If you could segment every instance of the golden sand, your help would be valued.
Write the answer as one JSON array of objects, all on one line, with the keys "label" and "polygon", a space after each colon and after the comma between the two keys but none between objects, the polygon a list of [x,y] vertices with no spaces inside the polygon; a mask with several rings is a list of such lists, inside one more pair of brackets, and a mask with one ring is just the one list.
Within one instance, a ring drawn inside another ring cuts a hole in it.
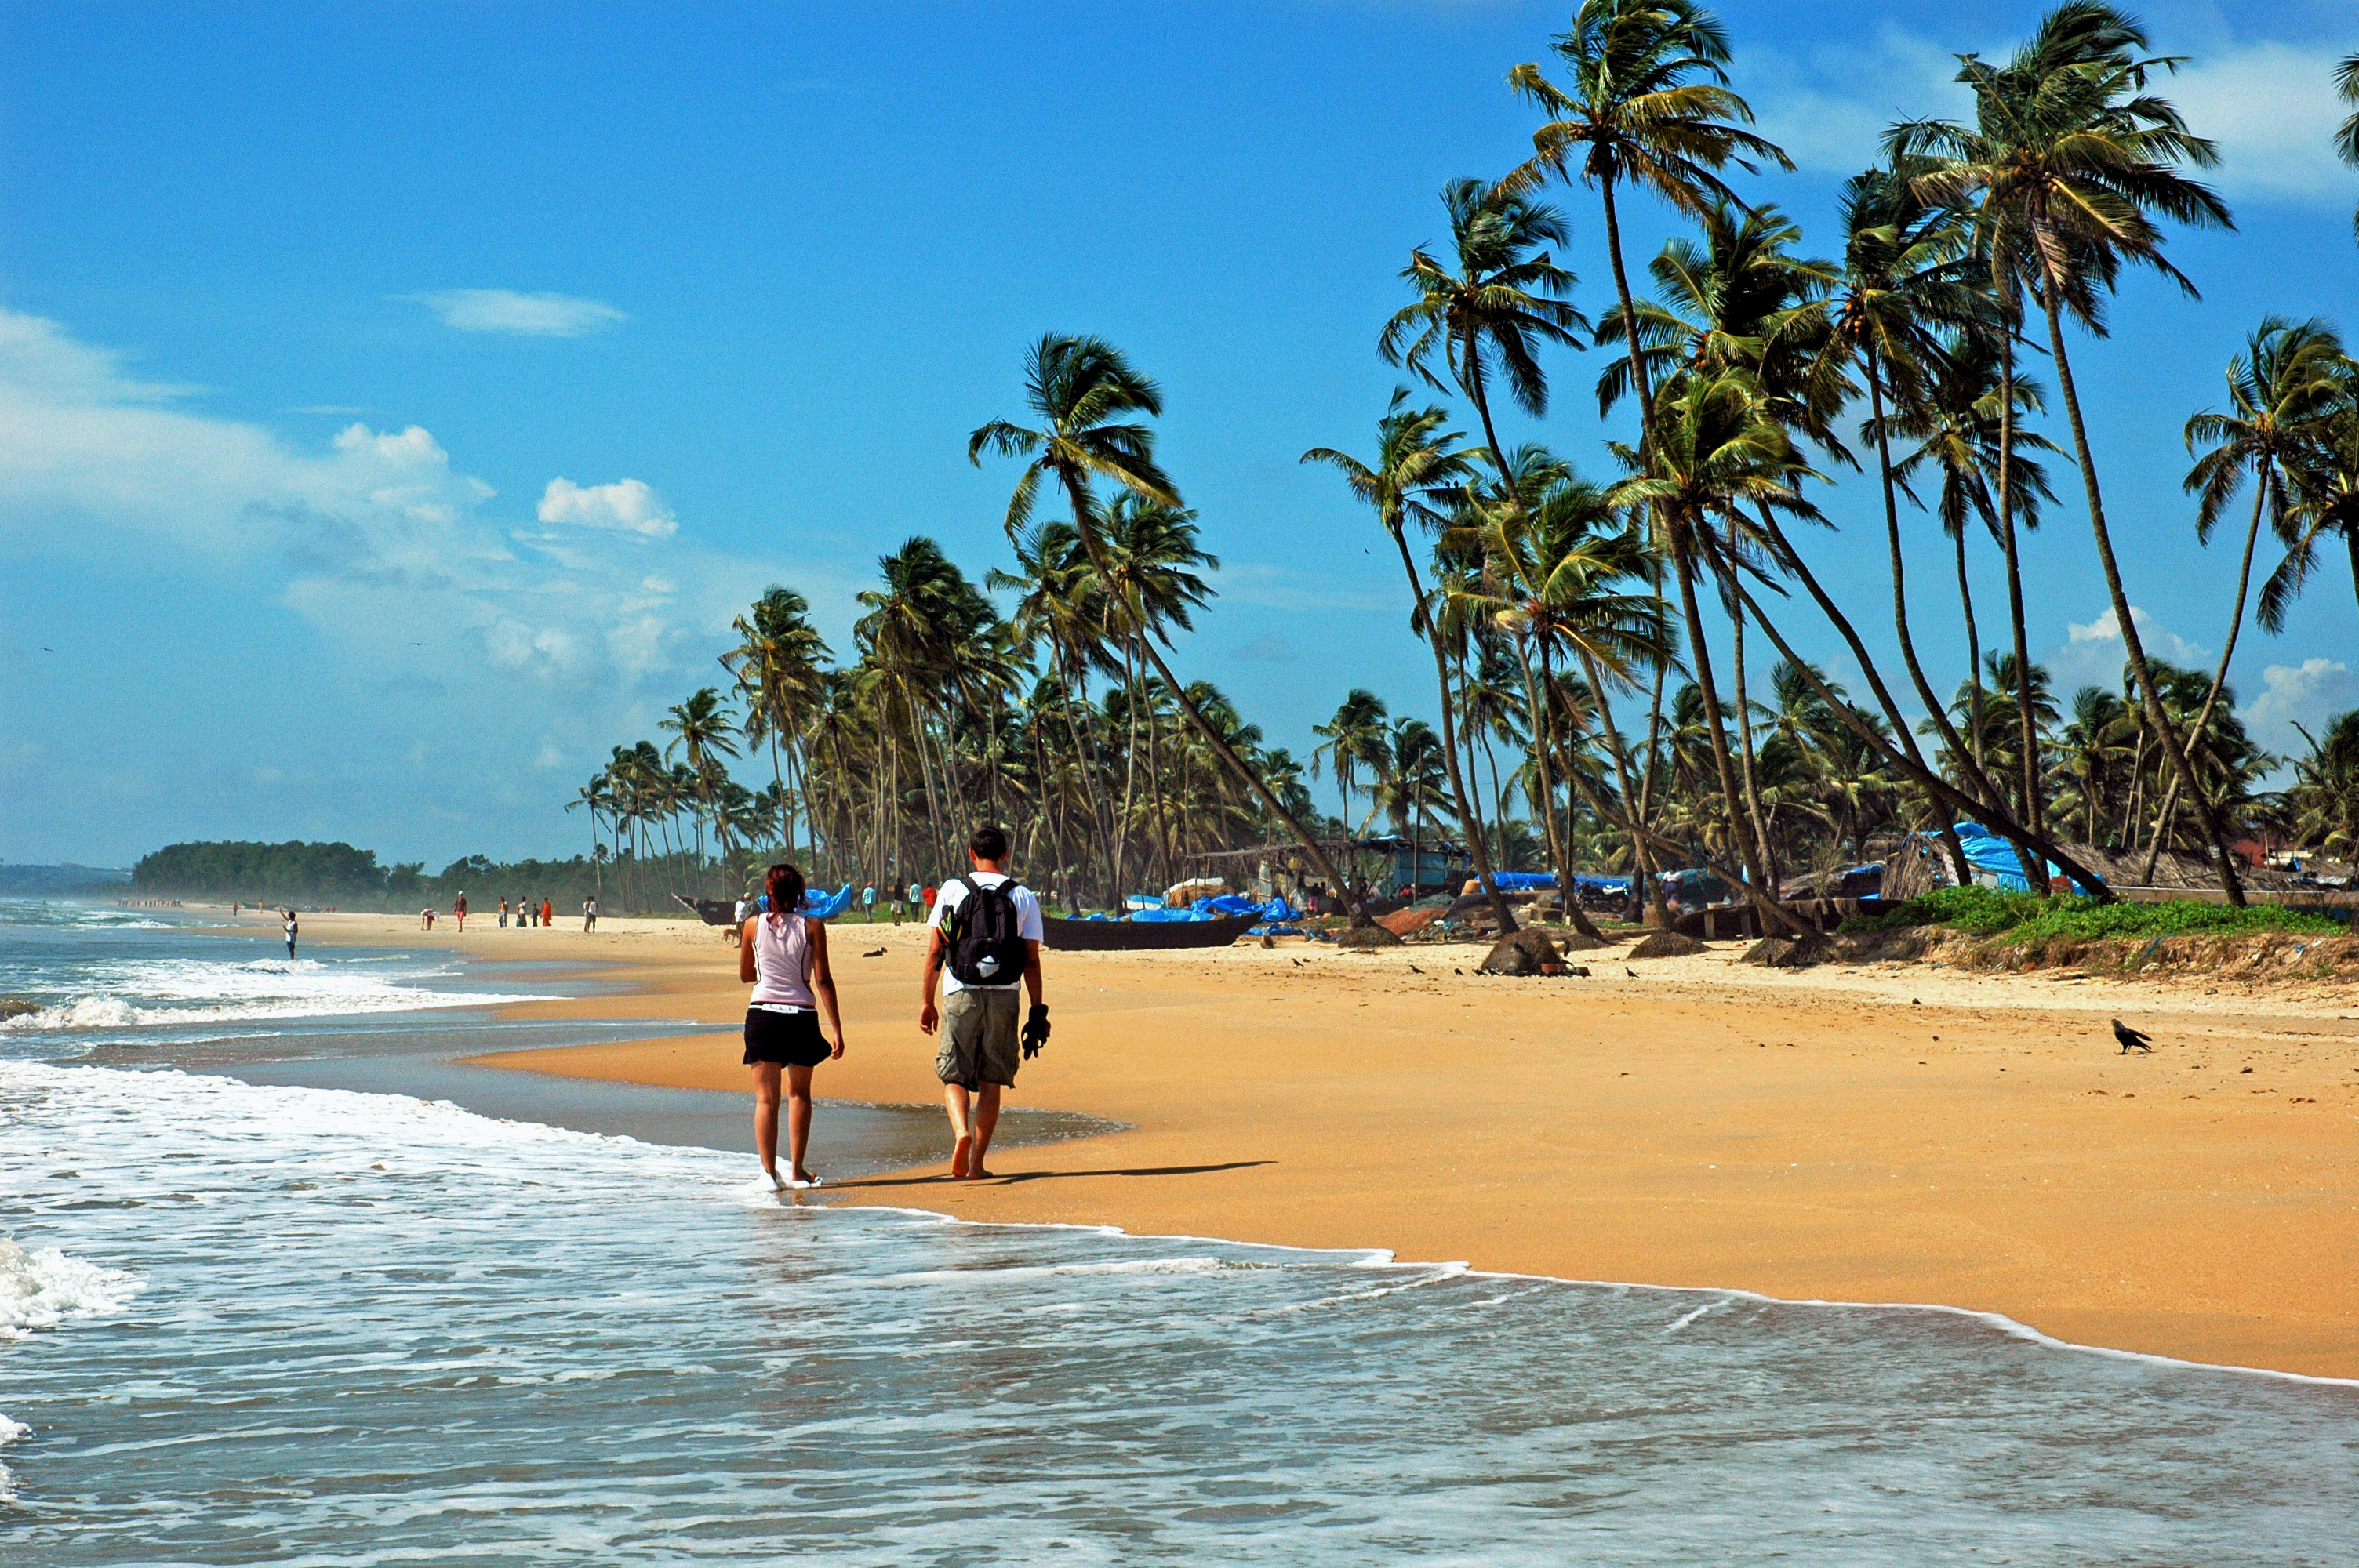
[{"label": "golden sand", "polygon": [[[1366,956],[1290,942],[1195,953],[1047,956],[1054,1040],[1024,1071],[1013,1102],[1116,1119],[1132,1131],[993,1155],[997,1181],[954,1184],[940,1167],[845,1183],[833,1199],[920,1206],[974,1220],[1084,1222],[1300,1246],[1360,1248],[1576,1279],[1744,1289],[1786,1298],[1932,1303],[2000,1313],[2070,1341],[2319,1375],[2359,1378],[2359,992],[2348,986],[2239,988],[1976,973],[1898,965],[1783,972],[1737,966],[1735,943],[1690,957],[1625,965],[1613,951],[1585,955],[1594,979],[1508,980],[1476,976],[1480,948],[1423,946]],[[461,946],[484,957],[601,960],[627,994],[517,1006],[512,1017],[737,1019],[745,1000],[723,932],[676,922],[605,921],[601,930],[417,932],[414,918],[306,916],[307,938]],[[933,1104],[932,1044],[915,1028],[921,929],[840,925],[831,932],[847,1017],[849,1054],[818,1073],[823,1098]],[[705,1036],[489,1055],[495,1065],[653,1085],[740,1089],[746,1084],[734,1036]],[[2155,1036],[2152,1055],[2118,1055],[2106,1021],[2116,1014]]]}]

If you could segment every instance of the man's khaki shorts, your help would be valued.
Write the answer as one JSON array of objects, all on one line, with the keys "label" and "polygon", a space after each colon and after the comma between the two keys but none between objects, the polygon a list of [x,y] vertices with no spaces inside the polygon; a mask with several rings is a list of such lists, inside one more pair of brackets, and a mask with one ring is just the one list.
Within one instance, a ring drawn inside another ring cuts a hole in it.
[{"label": "man's khaki shorts", "polygon": [[1020,1059],[1018,1023],[1019,990],[1016,988],[963,990],[949,993],[942,1002],[936,1070],[940,1081],[973,1089],[984,1083],[1013,1087]]}]

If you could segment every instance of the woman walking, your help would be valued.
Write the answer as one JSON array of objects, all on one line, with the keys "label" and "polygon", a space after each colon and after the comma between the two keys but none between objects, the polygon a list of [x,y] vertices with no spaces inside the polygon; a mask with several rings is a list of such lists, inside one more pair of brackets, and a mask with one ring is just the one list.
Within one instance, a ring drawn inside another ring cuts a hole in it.
[{"label": "woman walking", "polygon": [[[753,986],[745,1029],[745,1063],[753,1070],[756,1097],[755,1139],[765,1178],[774,1190],[803,1190],[822,1184],[805,1164],[812,1110],[810,1093],[812,1069],[822,1060],[841,1059],[845,1048],[835,988],[828,957],[825,925],[802,914],[804,875],[791,863],[778,863],[766,871],[767,911],[745,921],[740,932],[739,979]],[[782,1076],[788,1103],[789,1171],[783,1178],[776,1168]]]}]

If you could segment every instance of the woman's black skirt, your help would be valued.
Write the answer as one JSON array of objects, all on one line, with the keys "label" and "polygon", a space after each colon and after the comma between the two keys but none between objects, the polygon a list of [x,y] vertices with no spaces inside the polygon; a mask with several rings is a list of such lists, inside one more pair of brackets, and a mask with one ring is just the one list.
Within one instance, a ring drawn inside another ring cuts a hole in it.
[{"label": "woman's black skirt", "polygon": [[810,1066],[828,1059],[831,1048],[823,1037],[815,1011],[788,1013],[771,1011],[756,1007],[748,1009],[745,1028],[745,1063]]}]

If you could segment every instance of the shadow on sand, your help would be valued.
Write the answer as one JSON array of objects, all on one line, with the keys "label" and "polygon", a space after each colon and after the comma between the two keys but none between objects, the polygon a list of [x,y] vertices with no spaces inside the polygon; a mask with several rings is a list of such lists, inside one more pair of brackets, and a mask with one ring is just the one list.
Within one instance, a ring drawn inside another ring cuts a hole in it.
[{"label": "shadow on sand", "polygon": [[[1156,1177],[1209,1173],[1275,1164],[1270,1159],[1206,1164],[1057,1171],[1019,1172],[984,1177],[984,1184],[1007,1185],[1036,1181],[1093,1177]],[[943,1184],[963,1181],[946,1173],[923,1176],[855,1180],[829,1184],[834,1191]]]}]

